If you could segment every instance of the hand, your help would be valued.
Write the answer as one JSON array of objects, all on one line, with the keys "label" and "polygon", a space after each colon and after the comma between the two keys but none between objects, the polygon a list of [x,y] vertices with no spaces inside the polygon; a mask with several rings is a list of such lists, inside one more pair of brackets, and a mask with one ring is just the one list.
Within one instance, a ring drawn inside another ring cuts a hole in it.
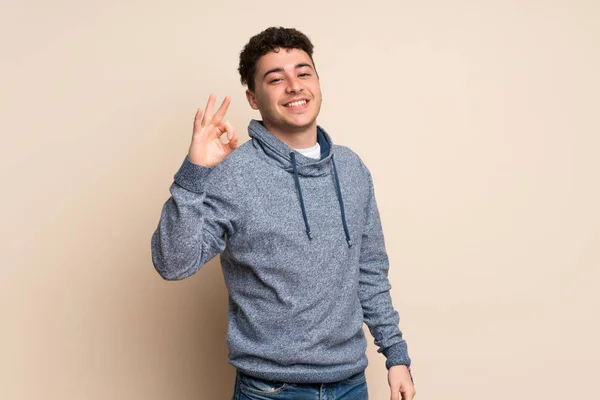
[{"label": "hand", "polygon": [[[198,109],[194,120],[192,141],[189,150],[188,156],[192,163],[208,167],[213,167],[217,165],[234,150],[238,147],[238,139],[231,124],[223,119],[230,103],[230,98],[226,96],[218,110],[213,117],[213,108],[215,101],[215,96],[211,94],[208,100],[205,111],[203,116],[201,108]],[[221,137],[226,131],[228,143],[223,143]]]},{"label": "hand", "polygon": [[410,400],[414,399],[416,392],[415,388],[414,388],[408,367],[404,365],[397,365],[391,367],[388,372],[388,381],[391,392],[391,400],[400,400],[399,393],[401,393],[401,400]]}]

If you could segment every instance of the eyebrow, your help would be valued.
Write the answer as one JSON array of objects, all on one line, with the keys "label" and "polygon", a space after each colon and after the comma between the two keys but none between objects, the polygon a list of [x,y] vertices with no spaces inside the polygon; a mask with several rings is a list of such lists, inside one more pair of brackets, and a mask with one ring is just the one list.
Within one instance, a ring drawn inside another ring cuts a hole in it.
[{"label": "eyebrow", "polygon": [[[280,72],[284,72],[283,68],[279,67],[268,70],[265,73],[263,76],[263,80],[267,75],[271,73]],[[309,67],[310,69],[314,69],[313,68],[310,64],[306,63],[300,63],[295,66],[295,69],[298,69],[304,67]]]}]

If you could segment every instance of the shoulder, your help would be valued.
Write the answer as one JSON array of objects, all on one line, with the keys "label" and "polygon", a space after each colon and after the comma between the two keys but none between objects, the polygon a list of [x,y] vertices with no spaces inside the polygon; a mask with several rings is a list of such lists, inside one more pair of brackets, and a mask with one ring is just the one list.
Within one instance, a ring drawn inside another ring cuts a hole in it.
[{"label": "shoulder", "polygon": [[245,142],[227,156],[215,169],[229,174],[236,171],[241,167],[246,167],[252,163],[253,159],[253,155],[251,149],[251,140]]},{"label": "shoulder", "polygon": [[334,144],[334,157],[336,161],[340,168],[349,169],[353,170],[353,172],[363,175],[370,180],[371,179],[371,175],[369,170],[362,158],[354,151],[346,146]]}]

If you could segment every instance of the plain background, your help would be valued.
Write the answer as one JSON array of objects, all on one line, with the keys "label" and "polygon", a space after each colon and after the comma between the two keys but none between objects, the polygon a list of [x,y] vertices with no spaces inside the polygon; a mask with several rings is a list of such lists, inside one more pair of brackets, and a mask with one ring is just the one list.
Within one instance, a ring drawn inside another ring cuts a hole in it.
[{"label": "plain background", "polygon": [[[226,292],[217,258],[182,282],[164,282],[151,265],[150,240],[173,177],[188,149],[194,112],[213,93],[233,96],[228,117],[245,142],[248,119],[260,117],[247,104],[237,71],[238,53],[251,36],[272,25],[300,28],[313,40],[325,100],[319,122],[337,142],[354,148],[372,171],[391,263],[392,293],[412,359],[419,400],[596,399],[599,366],[600,194],[600,4],[596,1],[359,1],[355,2],[181,1],[3,1],[0,16],[0,101],[2,202],[0,292],[0,399],[229,399],[235,372],[226,362]],[[367,372],[372,400],[389,398],[384,360],[369,338],[369,365]]]}]

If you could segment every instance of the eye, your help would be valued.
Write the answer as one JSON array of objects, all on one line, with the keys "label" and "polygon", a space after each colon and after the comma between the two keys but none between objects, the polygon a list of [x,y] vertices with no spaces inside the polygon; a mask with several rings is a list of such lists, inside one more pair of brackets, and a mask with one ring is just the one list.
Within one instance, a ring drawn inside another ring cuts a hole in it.
[{"label": "eye", "polygon": [[274,84],[279,82],[283,80],[282,78],[274,78],[276,79],[271,79],[273,80],[269,81],[270,84]]},{"label": "eye", "polygon": [[299,77],[307,77],[311,76],[311,74],[307,72],[303,72],[305,73],[301,73],[300,72]]}]

